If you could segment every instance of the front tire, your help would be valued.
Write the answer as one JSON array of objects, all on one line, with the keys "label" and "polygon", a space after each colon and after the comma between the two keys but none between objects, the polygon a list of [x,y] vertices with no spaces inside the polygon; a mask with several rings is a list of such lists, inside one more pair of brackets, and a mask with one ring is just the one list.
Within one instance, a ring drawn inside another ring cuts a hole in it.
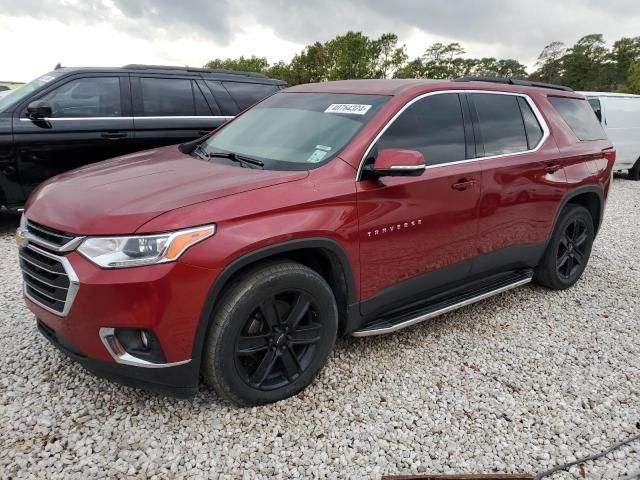
[{"label": "front tire", "polygon": [[628,179],[636,181],[640,181],[640,159],[638,159],[634,166],[629,170],[628,175]]},{"label": "front tire", "polygon": [[203,371],[206,383],[211,384],[220,396],[242,406],[251,406],[274,402],[294,395],[310,384],[325,364],[335,342],[338,324],[338,313],[335,299],[330,287],[322,277],[314,271],[296,262],[280,261],[252,269],[244,274],[227,290],[213,315],[212,324],[205,346]]},{"label": "front tire", "polygon": [[561,214],[542,261],[536,270],[534,278],[535,282],[546,287],[559,290],[571,287],[578,281],[585,269],[589,260],[595,235],[595,231],[593,219],[589,211],[580,205],[568,204]]}]

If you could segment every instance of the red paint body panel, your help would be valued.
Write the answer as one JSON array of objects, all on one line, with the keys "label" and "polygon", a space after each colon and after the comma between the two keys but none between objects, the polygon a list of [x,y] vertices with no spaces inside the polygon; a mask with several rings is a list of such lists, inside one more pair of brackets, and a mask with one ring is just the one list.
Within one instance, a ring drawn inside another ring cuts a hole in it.
[{"label": "red paint body panel", "polygon": [[[358,209],[360,221],[361,277],[361,296],[365,299],[398,282],[470,259],[477,248],[477,214],[480,195],[480,166],[477,161],[464,164],[428,169],[420,177],[386,177],[376,181],[371,180],[358,182]],[[463,178],[475,182],[471,188],[461,192],[454,190],[451,186]],[[462,278],[470,273],[467,266],[462,266],[458,276]]]},{"label": "red paint body panel", "polygon": [[[171,147],[131,155],[64,174],[42,185],[31,197],[26,208],[27,218],[59,230],[82,235],[154,233],[216,223],[217,233],[188,250],[176,263],[117,270],[102,270],[75,252],[67,255],[82,284],[66,319],[48,312],[27,300],[30,309],[48,325],[73,343],[82,353],[104,361],[112,361],[97,335],[99,327],[143,327],[156,332],[169,362],[191,358],[196,332],[211,287],[227,266],[256,250],[291,240],[325,238],[333,240],[343,251],[353,274],[354,300],[361,303],[404,281],[445,268],[453,269],[450,278],[462,280],[472,272],[474,258],[512,247],[545,243],[549,238],[562,201],[578,187],[593,186],[607,194],[613,162],[604,159],[601,150],[611,146],[608,141],[580,142],[547,100],[548,94],[584,98],[577,94],[529,87],[474,82],[369,80],[325,83],[292,87],[289,92],[342,92],[392,96],[376,115],[331,162],[309,171],[268,171],[197,160]],[[442,90],[478,90],[523,93],[533,98],[548,126],[550,135],[537,151],[439,166],[428,164],[423,175],[416,177],[391,177],[358,181],[356,172],[368,147],[392,117],[411,100],[424,93]],[[465,182],[463,190],[452,187]]]},{"label": "red paint body panel", "polygon": [[[169,210],[247,191],[255,191],[268,186],[298,180],[307,176],[308,172],[282,171],[260,171],[204,161],[181,153],[175,145],[150,151],[140,152],[84,167],[61,175],[41,185],[31,196],[26,206],[30,213],[29,218],[37,222],[62,231],[85,235],[126,234],[135,231],[140,225]],[[37,201],[38,209],[29,208]]]}]

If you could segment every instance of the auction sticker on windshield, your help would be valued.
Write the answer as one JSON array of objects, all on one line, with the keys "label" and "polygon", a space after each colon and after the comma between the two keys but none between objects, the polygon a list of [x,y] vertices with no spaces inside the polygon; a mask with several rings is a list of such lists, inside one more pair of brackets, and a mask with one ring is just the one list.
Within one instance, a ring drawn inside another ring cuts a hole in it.
[{"label": "auction sticker on windshield", "polygon": [[344,114],[365,115],[372,105],[360,104],[331,104],[325,111],[325,113],[339,113]]}]

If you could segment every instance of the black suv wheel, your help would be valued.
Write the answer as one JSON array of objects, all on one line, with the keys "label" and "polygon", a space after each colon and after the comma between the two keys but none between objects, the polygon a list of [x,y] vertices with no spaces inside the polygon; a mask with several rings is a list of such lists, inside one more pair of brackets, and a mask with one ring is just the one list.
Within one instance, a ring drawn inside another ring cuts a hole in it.
[{"label": "black suv wheel", "polygon": [[221,303],[214,313],[213,322],[206,342],[203,368],[206,382],[213,386],[220,396],[243,406],[258,405],[277,401],[294,395],[310,384],[326,362],[335,341],[338,323],[337,307],[332,291],[324,279],[314,271],[298,263],[284,261],[265,265],[247,272],[224,295]]},{"label": "black suv wheel", "polygon": [[584,271],[589,260],[595,235],[594,223],[590,212],[585,208],[579,205],[569,204],[564,209],[560,216],[554,232],[541,263],[537,268],[534,279],[537,283],[552,289],[567,289],[576,283]]},{"label": "black suv wheel", "polygon": [[633,167],[629,170],[628,174],[628,178],[631,180],[635,180],[636,181],[640,180],[640,159],[638,159]]}]

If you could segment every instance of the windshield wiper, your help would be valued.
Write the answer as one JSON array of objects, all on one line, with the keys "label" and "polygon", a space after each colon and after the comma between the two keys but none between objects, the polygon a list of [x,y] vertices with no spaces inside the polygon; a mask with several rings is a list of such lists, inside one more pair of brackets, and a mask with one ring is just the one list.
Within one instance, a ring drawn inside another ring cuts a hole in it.
[{"label": "windshield wiper", "polygon": [[200,149],[199,152],[204,155],[208,158],[216,157],[229,159],[237,162],[243,165],[249,164],[258,167],[263,168],[265,164],[260,160],[250,157],[232,152],[206,152],[202,149]]}]

